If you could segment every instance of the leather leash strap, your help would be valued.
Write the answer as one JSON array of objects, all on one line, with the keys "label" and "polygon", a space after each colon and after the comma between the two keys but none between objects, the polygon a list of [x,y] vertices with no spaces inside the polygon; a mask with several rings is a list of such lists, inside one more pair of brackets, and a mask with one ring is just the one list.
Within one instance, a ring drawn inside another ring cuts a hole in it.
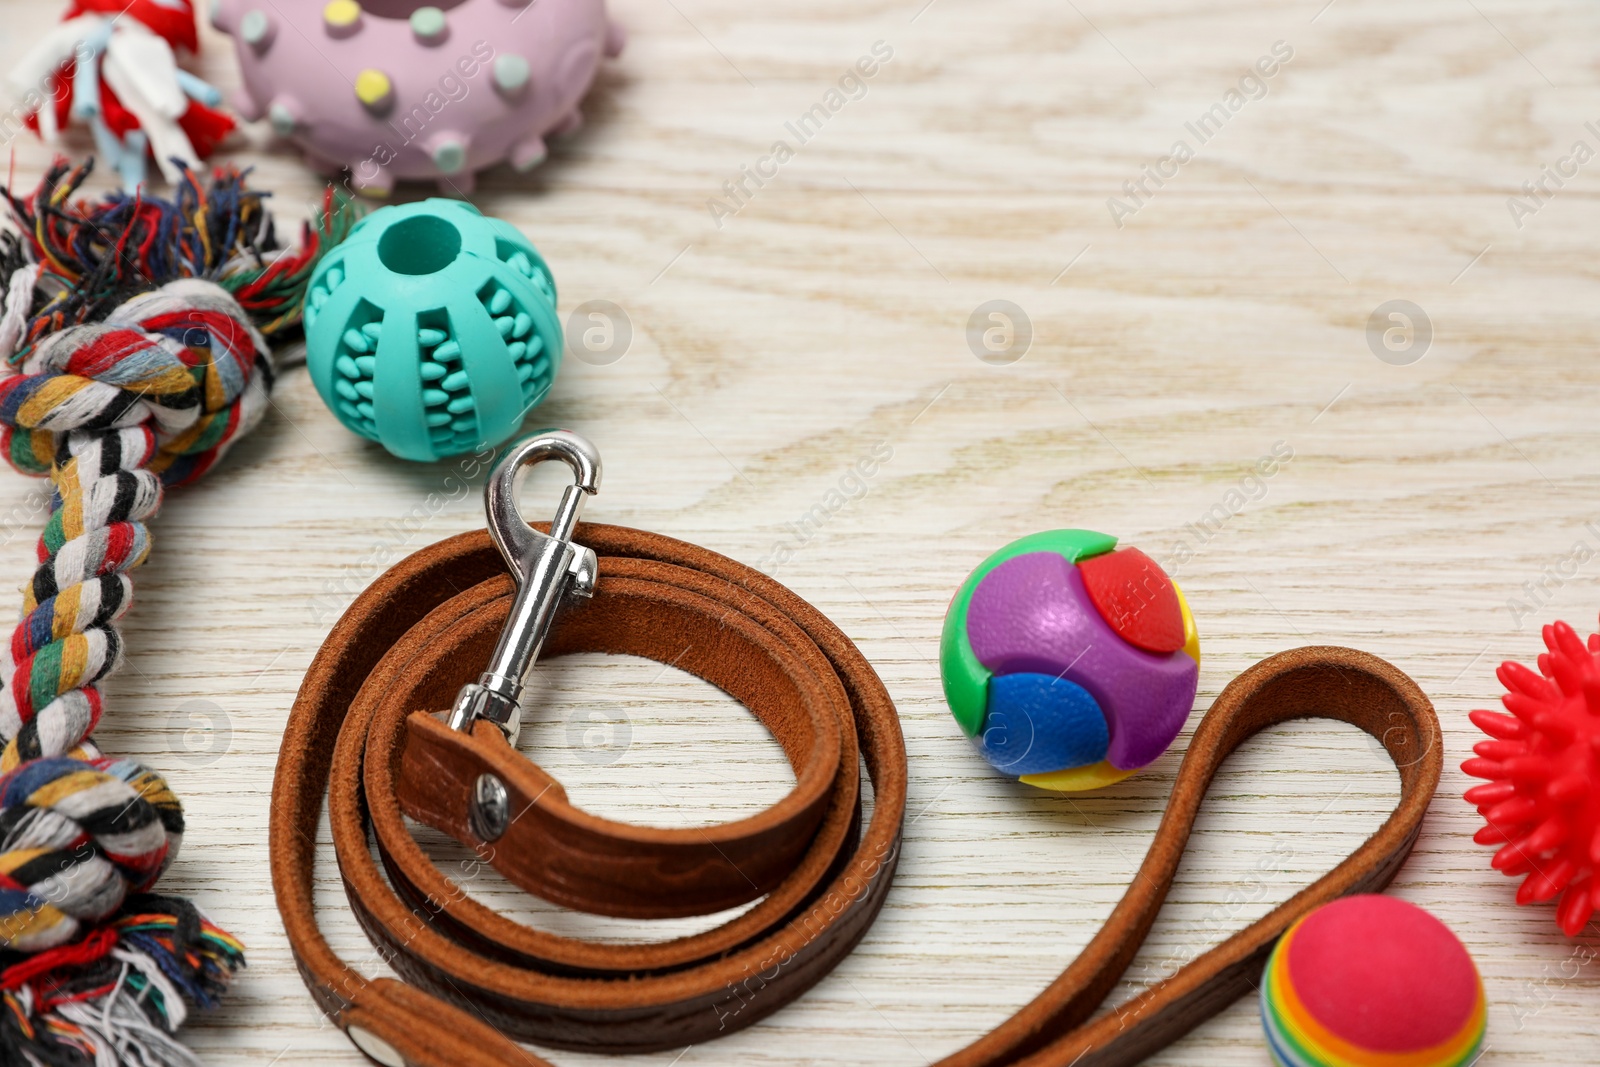
[{"label": "leather leash strap", "polygon": [[[620,527],[581,524],[573,538],[600,556],[596,597],[564,611],[545,651],[616,651],[673,663],[727,689],[772,729],[796,769],[796,789],[766,813],[704,830],[668,831],[615,824],[574,809],[556,781],[512,750],[497,726],[479,721],[471,735],[450,731],[431,716],[483,667],[515,592],[499,552],[482,532],[455,537],[413,555],[379,578],[343,615],[307,673],[286,729],[274,784],[270,842],[274,890],[302,976],[323,1010],[376,1062],[424,1067],[525,1067],[547,1063],[509,1038],[593,1051],[634,1052],[695,1044],[756,1022],[803,993],[849,953],[878,913],[898,859],[907,785],[903,739],[890,697],[852,642],[810,605],[759,572],[684,542]],[[1272,656],[1234,679],[1196,729],[1153,844],[1119,905],[1079,957],[1031,1003],[941,1067],[1118,1067],[1138,1063],[1254,988],[1275,939],[1312,908],[1345,894],[1382,889],[1411,849],[1441,772],[1438,724],[1427,698],[1407,676],[1378,658],[1351,649],[1313,646]],[[1160,910],[1211,779],[1226,756],[1261,728],[1308,716],[1350,721],[1382,742],[1400,770],[1401,801],[1379,831],[1330,873],[1266,916],[1107,1015],[1088,1021],[1134,957]],[[710,932],[648,945],[600,945],[516,925],[474,901],[431,864],[402,821],[407,814],[453,834],[522,887],[584,911],[641,917],[706,913],[760,898],[749,910]],[[317,927],[313,897],[315,834],[325,792],[341,871],[355,915],[404,981],[365,978],[336,956]],[[475,781],[489,773],[505,784],[514,819],[494,843],[480,841],[467,814]],[[864,763],[872,783],[872,809],[863,826],[856,768]]]}]

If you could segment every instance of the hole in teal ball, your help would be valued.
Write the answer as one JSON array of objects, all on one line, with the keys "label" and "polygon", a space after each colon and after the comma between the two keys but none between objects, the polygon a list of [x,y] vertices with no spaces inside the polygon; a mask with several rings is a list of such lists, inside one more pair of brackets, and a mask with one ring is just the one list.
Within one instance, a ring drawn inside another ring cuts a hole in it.
[{"label": "hole in teal ball", "polygon": [[435,215],[419,214],[395,223],[384,232],[378,244],[378,256],[383,265],[393,273],[409,275],[428,275],[443,270],[455,261],[462,248],[461,233],[448,221]]}]

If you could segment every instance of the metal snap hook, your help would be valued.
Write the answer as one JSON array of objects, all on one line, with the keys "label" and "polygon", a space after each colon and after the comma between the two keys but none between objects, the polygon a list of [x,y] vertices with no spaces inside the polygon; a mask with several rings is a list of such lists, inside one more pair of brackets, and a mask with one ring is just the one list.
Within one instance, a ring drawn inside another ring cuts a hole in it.
[{"label": "metal snap hook", "polygon": [[[523,439],[506,449],[493,467],[484,491],[489,534],[505,559],[517,583],[516,597],[486,672],[460,690],[449,721],[453,729],[469,732],[480,717],[497,724],[514,747],[522,727],[519,704],[525,674],[536,659],[565,595],[592,596],[598,576],[595,552],[570,541],[585,500],[598,491],[602,470],[598,449],[584,437],[566,430],[547,430]],[[516,501],[517,478],[525,468],[549,460],[561,460],[572,470],[575,482],[564,489],[548,534],[537,532],[523,519]]]}]

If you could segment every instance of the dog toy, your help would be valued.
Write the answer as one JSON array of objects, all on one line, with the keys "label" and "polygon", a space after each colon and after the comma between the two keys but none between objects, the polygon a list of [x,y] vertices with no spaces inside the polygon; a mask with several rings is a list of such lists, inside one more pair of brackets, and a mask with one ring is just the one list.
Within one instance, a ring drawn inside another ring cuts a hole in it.
[{"label": "dog toy", "polygon": [[402,458],[429,461],[498,444],[516,432],[528,411],[546,396],[561,361],[563,344],[554,280],[539,253],[513,225],[486,217],[464,202],[434,198],[421,203],[380,209],[356,224],[347,239],[319,265],[310,285],[305,310],[308,367],[320,395],[344,425]]},{"label": "dog toy", "polygon": [[244,81],[234,107],[248,120],[267,118],[276,132],[298,144],[311,165],[329,174],[348,167],[356,191],[386,197],[397,179],[438,181],[441,191],[470,194],[476,172],[508,159],[517,170],[531,170],[547,157],[545,137],[570,132],[581,126],[580,102],[590,88],[602,57],[619,55],[625,38],[621,28],[608,20],[603,0],[463,0],[431,6],[388,0],[218,0],[213,25],[234,37]]},{"label": "dog toy", "polygon": [[1519,904],[1541,903],[1560,897],[1556,919],[1563,932],[1575,937],[1588,923],[1600,902],[1600,886],[1594,875],[1600,860],[1600,775],[1593,758],[1600,749],[1600,634],[1590,636],[1587,644],[1563,621],[1542,628],[1546,652],[1538,656],[1539,673],[1513,661],[1501,664],[1496,676],[1508,691],[1500,698],[1510,715],[1488,710],[1472,711],[1469,719],[1492,738],[1474,746],[1475,757],[1461,764],[1466,775],[1489,780],[1465,793],[1466,801],[1476,806],[1487,824],[1474,836],[1480,845],[1500,846],[1491,865],[1508,876],[1523,878],[1515,897]]},{"label": "dog toy", "polygon": [[127,191],[136,191],[146,180],[148,158],[153,155],[167,183],[178,184],[184,167],[195,168],[234,128],[234,120],[217,109],[222,92],[178,66],[174,49],[199,50],[195,16],[189,0],[72,0],[63,21],[17,63],[8,80],[28,111],[26,122],[46,143],[57,144],[60,130],[76,122],[89,127],[100,158],[118,172]]},{"label": "dog toy", "polygon": [[1261,982],[1261,1012],[1273,1062],[1282,1067],[1463,1067],[1475,1062],[1486,1032],[1487,1004],[1480,976],[1466,948],[1443,923],[1416,905],[1385,895],[1360,895],[1325,904],[1295,924],[1278,940]]},{"label": "dog toy", "polygon": [[946,700],[958,724],[995,768],[1038,787],[1064,791],[1091,789],[1119,781],[1158,758],[1173,742],[1191,711],[1198,681],[1199,645],[1194,621],[1179,589],[1152,559],[1136,548],[1115,549],[1116,538],[1087,530],[1058,530],[1022,537],[990,556],[962,584],[947,611],[941,641],[940,667]]},{"label": "dog toy", "polygon": [[168,488],[198,479],[261,419],[274,375],[268,342],[296,327],[303,286],[330,232],[307,232],[299,249],[280,249],[261,193],[249,190],[238,170],[218,170],[207,186],[185,169],[172,201],[117,193],[96,204],[71,200],[91,169],[57,163],[28,198],[7,197],[18,232],[0,232],[0,452],[23,473],[49,476],[53,490],[34,574],[23,590],[23,617],[0,654],[0,1002],[0,1063],[84,1067],[176,1067],[196,1061],[173,1037],[192,1009],[212,1007],[243,960],[242,946],[183,899],[150,892],[178,854],[186,822],[179,800],[155,770],[103,754],[90,739],[104,708],[100,685],[125,659],[116,623],[131,601],[130,573],[150,551],[149,523]]}]

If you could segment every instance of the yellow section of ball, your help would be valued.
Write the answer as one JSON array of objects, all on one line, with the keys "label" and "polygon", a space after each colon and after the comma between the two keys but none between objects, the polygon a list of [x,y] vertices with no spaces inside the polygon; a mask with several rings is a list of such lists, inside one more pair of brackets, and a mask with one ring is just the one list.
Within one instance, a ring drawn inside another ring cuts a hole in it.
[{"label": "yellow section of ball", "polygon": [[1080,792],[1099,788],[1117,783],[1133,775],[1135,771],[1116,768],[1105,760],[1095,764],[1058,771],[1023,776],[1019,779],[1022,783],[1039,788],[1064,792]]},{"label": "yellow section of ball", "polygon": [[1196,624],[1182,591],[1177,582],[1173,580],[1172,585],[1179,602],[1183,622],[1184,644],[1182,651],[1189,655],[1197,665],[1201,662],[1199,639]]}]

